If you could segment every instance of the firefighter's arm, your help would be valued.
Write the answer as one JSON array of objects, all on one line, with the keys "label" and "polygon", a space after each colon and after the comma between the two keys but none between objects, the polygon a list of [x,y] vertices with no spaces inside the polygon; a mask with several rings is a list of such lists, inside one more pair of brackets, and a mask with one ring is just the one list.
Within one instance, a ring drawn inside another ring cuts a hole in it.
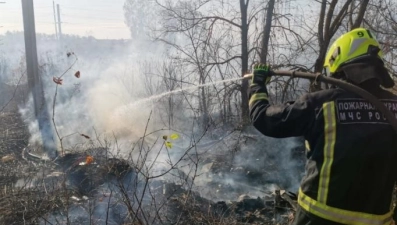
[{"label": "firefighter's arm", "polygon": [[278,105],[270,105],[268,99],[268,94],[265,86],[250,86],[250,99],[249,103],[250,117],[254,127],[267,136],[275,137],[279,138],[283,137],[298,136],[304,135],[310,126],[315,117],[314,110],[310,110],[310,101],[307,97],[307,95],[302,97],[294,102],[286,103]]},{"label": "firefighter's arm", "polygon": [[[306,95],[294,102],[277,105],[269,105],[268,92],[266,86],[270,79],[271,72],[267,73],[262,72],[258,73],[257,67],[255,67],[251,84],[249,90],[249,108],[251,120],[255,128],[265,135],[277,138],[295,136],[301,136],[305,134],[315,117],[314,112],[310,106],[310,101]],[[259,78],[255,78],[258,76],[259,74]]]}]

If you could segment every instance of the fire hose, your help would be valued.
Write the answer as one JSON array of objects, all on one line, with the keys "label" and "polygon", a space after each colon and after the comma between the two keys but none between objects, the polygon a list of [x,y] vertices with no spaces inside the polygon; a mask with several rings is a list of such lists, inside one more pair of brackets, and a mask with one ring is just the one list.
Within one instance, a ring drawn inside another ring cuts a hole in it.
[{"label": "fire hose", "polygon": [[[397,133],[397,120],[394,115],[392,111],[391,111],[376,97],[367,91],[357,86],[347,82],[320,74],[316,74],[312,73],[295,71],[285,71],[275,70],[272,75],[281,76],[288,76],[292,78],[301,78],[322,82],[333,85],[337,86],[346,91],[355,93],[368,101],[379,110]],[[251,78],[253,74],[246,74],[243,78]]]}]

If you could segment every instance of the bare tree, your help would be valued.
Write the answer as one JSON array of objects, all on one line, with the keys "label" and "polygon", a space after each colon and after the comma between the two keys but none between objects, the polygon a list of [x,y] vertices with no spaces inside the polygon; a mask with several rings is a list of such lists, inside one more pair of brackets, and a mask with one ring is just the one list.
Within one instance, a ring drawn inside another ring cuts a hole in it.
[{"label": "bare tree", "polygon": [[380,43],[384,54],[384,58],[389,69],[389,70],[393,76],[397,76],[397,19],[395,16],[395,12],[397,9],[397,4],[395,1],[387,0],[383,0],[379,1],[370,1],[366,15],[364,17],[364,25],[375,32]]},{"label": "bare tree", "polygon": [[124,14],[125,22],[130,29],[131,36],[136,40],[142,40],[147,34],[149,28],[148,24],[152,24],[153,19],[155,15],[152,9],[152,5],[153,7],[152,1],[129,0],[126,0],[123,7],[125,12]]},{"label": "bare tree", "polygon": [[[342,25],[347,18],[351,29],[359,27],[362,23],[364,14],[365,14],[369,0],[364,0],[360,1],[350,0],[345,1],[342,3],[338,4],[339,0],[326,1],[328,0],[323,0],[319,3],[321,4],[318,22],[317,34],[318,44],[318,56],[315,62],[314,67],[314,72],[318,73],[322,72],[325,58],[330,41]],[[321,89],[320,85],[313,85],[313,91]]]},{"label": "bare tree", "polygon": [[[164,19],[168,24],[164,26],[163,34],[175,33],[191,35],[191,32],[200,28],[205,36],[200,43],[189,52],[184,47],[182,51],[181,44],[177,45],[168,41],[165,42],[172,45],[177,49],[181,51],[188,57],[193,56],[197,58],[199,49],[206,53],[202,56],[208,61],[196,63],[200,83],[205,83],[207,80],[208,72],[212,70],[215,65],[221,65],[232,64],[239,65],[240,68],[238,73],[242,76],[248,72],[249,68],[249,57],[251,50],[249,36],[249,28],[254,19],[263,8],[259,4],[250,11],[250,1],[244,0],[240,0],[238,5],[231,1],[220,1],[214,0],[194,3],[186,1],[182,1],[174,5],[169,1],[165,3],[157,2],[163,11]],[[226,35],[231,39],[224,47],[224,52],[217,52],[223,57],[217,57],[217,61],[207,60],[208,55],[212,55],[208,51],[211,39],[216,39],[220,35]],[[247,97],[248,82],[244,79],[239,88],[241,99],[241,115],[243,119],[248,119],[248,95]],[[200,102],[201,107],[204,111],[208,111],[206,102],[203,98]],[[221,9],[223,10],[204,10],[212,7]],[[238,41],[233,39],[236,33],[240,36]],[[194,36],[190,36],[193,40],[197,40],[197,32]],[[161,35],[160,40],[165,41],[163,37]],[[225,9],[229,10],[226,13]]]}]

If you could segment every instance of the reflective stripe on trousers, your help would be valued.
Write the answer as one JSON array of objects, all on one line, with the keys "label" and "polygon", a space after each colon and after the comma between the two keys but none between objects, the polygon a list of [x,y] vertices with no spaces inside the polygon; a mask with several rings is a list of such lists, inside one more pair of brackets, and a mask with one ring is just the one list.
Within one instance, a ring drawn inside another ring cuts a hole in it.
[{"label": "reflective stripe on trousers", "polygon": [[382,215],[377,215],[359,212],[351,211],[335,208],[319,202],[311,198],[303,193],[301,189],[299,189],[298,204],[306,211],[312,214],[325,219],[339,223],[353,225],[390,225],[392,221],[392,216],[393,212],[391,210],[389,213]]}]

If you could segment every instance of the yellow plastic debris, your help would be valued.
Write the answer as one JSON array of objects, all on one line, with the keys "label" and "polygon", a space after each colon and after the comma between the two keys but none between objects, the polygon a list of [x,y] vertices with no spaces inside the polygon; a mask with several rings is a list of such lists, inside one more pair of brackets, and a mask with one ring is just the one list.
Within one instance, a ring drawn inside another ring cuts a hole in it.
[{"label": "yellow plastic debris", "polygon": [[176,140],[177,139],[181,136],[178,135],[180,134],[174,133],[170,135],[170,137],[172,140]]},{"label": "yellow plastic debris", "polygon": [[166,140],[165,145],[167,148],[172,148],[172,143],[168,141],[167,142]]}]

